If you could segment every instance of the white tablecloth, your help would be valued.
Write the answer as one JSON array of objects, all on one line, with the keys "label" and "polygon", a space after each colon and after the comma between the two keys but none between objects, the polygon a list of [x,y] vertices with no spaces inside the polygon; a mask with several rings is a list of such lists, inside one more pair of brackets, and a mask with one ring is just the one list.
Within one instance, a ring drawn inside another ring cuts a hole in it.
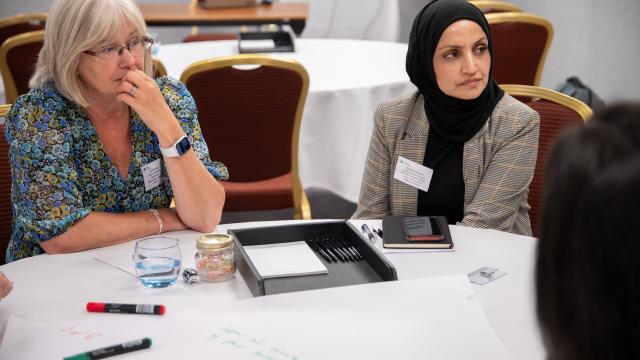
[{"label": "white tablecloth", "polygon": [[[0,266],[1,270],[15,283],[13,292],[0,303],[0,338],[4,333],[5,324],[11,315],[30,321],[80,321],[96,318],[96,314],[84,312],[86,301],[122,302],[166,305],[168,310],[163,323],[156,326],[165,326],[175,319],[172,314],[197,309],[207,314],[224,313],[226,308],[237,306],[237,300],[251,298],[251,294],[240,275],[229,281],[221,283],[204,283],[188,286],[181,282],[167,289],[148,289],[143,287],[137,279],[128,274],[98,262],[93,257],[130,259],[134,246],[133,242],[79,253],[59,255],[41,255]],[[539,338],[534,308],[533,273],[536,239],[497,231],[456,226],[450,226],[455,246],[455,252],[387,254],[387,258],[396,268],[399,280],[405,280],[467,273],[484,266],[496,267],[507,272],[507,275],[483,286],[472,285],[482,309],[498,337],[515,359],[544,359],[544,351]],[[180,239],[184,263],[192,262],[197,234],[191,230],[168,234]],[[105,314],[100,319],[125,320],[159,322],[157,317]],[[217,230],[222,232],[232,228],[262,226],[294,222],[293,221],[220,225]],[[257,322],[261,311],[298,311],[295,305],[287,305],[287,309],[278,309],[278,301],[269,301],[268,309],[254,308]],[[34,337],[32,345],[47,346]],[[350,358],[354,354],[342,354],[334,358]],[[422,308],[415,311],[428,312],[436,309]],[[379,323],[380,331],[384,331],[385,323]],[[460,346],[465,346],[465,339],[459,339]],[[404,334],[390,334],[390,339]],[[302,328],[314,326],[301,324]],[[345,312],[345,320],[350,316]]]},{"label": "white tablecloth", "polygon": [[[415,87],[411,84],[405,71],[406,44],[374,41],[322,39],[296,39],[296,53],[277,53],[277,55],[295,59],[304,65],[310,76],[310,86],[302,121],[299,148],[299,168],[303,188],[320,187],[331,190],[348,200],[357,202],[365,160],[373,124],[373,114],[377,105],[382,102],[415,91]],[[178,78],[188,65],[202,59],[238,53],[236,41],[217,41],[164,45],[160,46],[157,56],[165,65],[170,76]],[[215,144],[208,144],[212,148],[215,159]]]}]

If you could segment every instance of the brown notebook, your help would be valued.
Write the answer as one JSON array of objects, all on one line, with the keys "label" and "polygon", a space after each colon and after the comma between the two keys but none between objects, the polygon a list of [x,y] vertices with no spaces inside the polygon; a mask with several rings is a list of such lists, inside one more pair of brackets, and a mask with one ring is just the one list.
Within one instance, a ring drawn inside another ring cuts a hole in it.
[{"label": "brown notebook", "polygon": [[[453,248],[453,244],[446,217],[442,216],[430,217],[384,216],[382,225],[383,227],[383,247],[388,248],[429,249],[449,249]],[[422,219],[428,222],[426,228],[418,223]],[[410,234],[408,238],[405,228],[409,229]],[[409,238],[418,239],[424,240],[412,241]],[[443,235],[441,239],[437,239],[439,234]],[[410,229],[408,224],[415,224]],[[428,230],[432,232],[427,234]],[[420,233],[424,229],[424,233]]]}]

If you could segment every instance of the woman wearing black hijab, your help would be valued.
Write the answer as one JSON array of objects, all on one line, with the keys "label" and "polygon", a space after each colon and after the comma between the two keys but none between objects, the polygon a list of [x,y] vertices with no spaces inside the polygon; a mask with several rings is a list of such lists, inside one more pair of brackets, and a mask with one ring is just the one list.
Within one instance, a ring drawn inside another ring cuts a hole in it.
[{"label": "woman wearing black hijab", "polygon": [[[415,19],[410,36],[406,63],[407,73],[419,92],[380,104],[375,114],[375,126],[371,140],[357,209],[354,218],[380,218],[386,215],[445,215],[451,223],[531,235],[527,198],[529,184],[533,176],[537,156],[539,117],[533,110],[503,92],[491,76],[492,47],[488,24],[481,11],[464,0],[437,0],[425,6]],[[432,169],[431,180],[426,180]]]}]

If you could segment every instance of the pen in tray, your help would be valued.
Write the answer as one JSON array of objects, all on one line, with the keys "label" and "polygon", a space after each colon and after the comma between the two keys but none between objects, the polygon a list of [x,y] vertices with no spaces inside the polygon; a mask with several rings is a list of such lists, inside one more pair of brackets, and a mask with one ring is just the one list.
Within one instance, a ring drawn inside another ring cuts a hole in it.
[{"label": "pen in tray", "polygon": [[334,240],[336,239],[328,238],[327,237],[326,241],[328,244],[340,254],[341,254],[345,261],[351,261],[353,260],[351,256],[346,250],[342,248],[343,247]]},{"label": "pen in tray", "polygon": [[336,254],[336,253],[331,250],[324,242],[319,239],[318,239],[316,240],[315,241],[316,245],[320,246],[320,248],[321,248],[326,252],[337,262],[339,261],[339,257]]},{"label": "pen in tray", "polygon": [[345,262],[349,260],[345,257],[345,256],[340,249],[336,248],[330,241],[328,238],[326,238],[322,240],[322,241],[325,246],[326,247],[335,253],[342,262]]},{"label": "pen in tray", "polygon": [[347,254],[349,259],[352,261],[358,261],[359,259],[358,257],[344,241],[341,237],[337,237],[339,238],[333,238],[333,240],[343,251],[343,252]]},{"label": "pen in tray", "polygon": [[330,256],[322,249],[311,240],[305,240],[305,241],[309,246],[310,248],[318,253],[323,257],[329,262],[333,261],[332,260],[331,256]]},{"label": "pen in tray", "polygon": [[340,238],[339,241],[340,242],[348,249],[350,250],[357,260],[362,260],[364,259],[362,255],[357,251],[354,246],[347,243],[344,239]]}]

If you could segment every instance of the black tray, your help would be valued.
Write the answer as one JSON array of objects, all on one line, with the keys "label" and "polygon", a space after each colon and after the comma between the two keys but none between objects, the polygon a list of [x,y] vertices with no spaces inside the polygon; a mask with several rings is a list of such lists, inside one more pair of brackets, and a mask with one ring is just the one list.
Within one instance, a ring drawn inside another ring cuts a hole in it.
[{"label": "black tray", "polygon": [[[355,229],[346,221],[327,222],[231,230],[227,231],[233,237],[235,244],[236,267],[254,296],[258,296],[297,291],[385,281],[397,280],[396,268],[390,263],[366,241],[356,233]],[[364,259],[360,261],[338,262],[329,262],[314,252],[328,269],[328,274],[273,278],[262,279],[242,246],[282,243],[327,237],[325,236],[342,236],[345,241],[354,246]]]}]

